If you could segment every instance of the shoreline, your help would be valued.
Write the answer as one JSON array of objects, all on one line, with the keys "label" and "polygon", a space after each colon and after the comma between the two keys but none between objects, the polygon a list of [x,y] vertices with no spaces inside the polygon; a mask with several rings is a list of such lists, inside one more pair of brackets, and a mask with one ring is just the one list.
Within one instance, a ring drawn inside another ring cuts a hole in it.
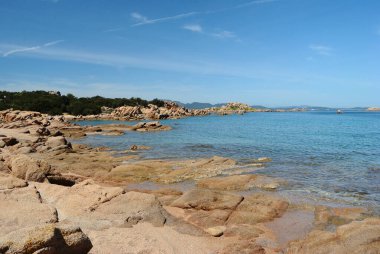
[{"label": "shoreline", "polygon": [[[357,242],[343,246],[334,240],[331,230],[345,241],[345,228],[358,235],[365,234],[367,240],[377,236],[380,229],[380,219],[373,217],[365,208],[357,207],[298,206],[278,195],[277,190],[283,181],[253,172],[259,167],[265,166],[267,160],[259,159],[247,169],[238,168],[235,160],[216,156],[210,158],[174,160],[142,160],[134,151],[126,151],[124,156],[115,157],[110,149],[103,147],[90,147],[79,144],[70,144],[65,137],[78,138],[88,135],[122,135],[127,131],[171,131],[165,126],[158,124],[130,127],[117,125],[84,127],[72,125],[62,117],[55,117],[22,111],[12,118],[8,114],[0,112],[2,123],[0,129],[5,146],[1,150],[0,179],[1,203],[10,207],[10,211],[21,211],[33,214],[39,218],[37,223],[17,213],[19,224],[12,224],[10,214],[0,212],[0,222],[7,222],[0,239],[0,248],[21,248],[17,239],[12,246],[4,246],[2,239],[8,239],[11,231],[17,230],[20,237],[24,228],[33,227],[31,232],[37,232],[35,227],[48,224],[60,229],[62,223],[79,227],[83,235],[78,245],[88,249],[92,245],[91,253],[111,253],[121,249],[128,249],[130,245],[113,235],[120,234],[129,239],[144,242],[133,247],[133,251],[149,251],[153,253],[161,248],[164,253],[185,253],[186,248],[164,238],[165,234],[180,238],[199,246],[197,250],[190,253],[239,253],[244,250],[254,253],[305,253],[305,246],[312,244],[311,251],[317,251],[327,247],[371,250],[380,243]],[[28,208],[27,201],[15,202],[23,195],[35,196],[36,191],[40,197]],[[195,182],[181,190],[174,187],[187,181]],[[328,239],[324,244],[313,244],[319,236]],[[150,189],[143,185],[150,181],[161,187]],[[41,209],[41,213],[30,211],[31,207]],[[55,210],[55,215],[45,211]],[[132,161],[125,165],[122,161]],[[151,236],[148,231],[156,233]],[[130,189],[127,184],[133,184]]]}]

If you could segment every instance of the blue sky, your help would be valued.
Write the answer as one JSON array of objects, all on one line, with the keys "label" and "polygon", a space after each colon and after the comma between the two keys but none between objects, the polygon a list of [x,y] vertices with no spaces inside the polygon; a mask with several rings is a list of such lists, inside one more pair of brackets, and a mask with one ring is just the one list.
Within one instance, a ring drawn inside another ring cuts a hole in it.
[{"label": "blue sky", "polygon": [[0,0],[0,89],[16,91],[23,90],[56,90],[81,96],[129,97],[134,96],[150,99],[155,97],[189,102],[197,101],[213,103],[235,101],[269,106],[316,105],[345,107],[358,106],[380,106],[380,1],[374,0],[211,0],[172,1],[167,0]]}]

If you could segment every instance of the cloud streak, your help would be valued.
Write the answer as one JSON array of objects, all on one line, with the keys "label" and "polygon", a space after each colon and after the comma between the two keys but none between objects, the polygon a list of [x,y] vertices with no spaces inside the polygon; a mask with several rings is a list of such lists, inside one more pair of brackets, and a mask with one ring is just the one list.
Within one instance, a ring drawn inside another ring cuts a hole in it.
[{"label": "cloud streak", "polygon": [[270,3],[279,1],[281,0],[256,0],[254,1],[250,1],[242,4],[227,8],[213,10],[205,11],[195,11],[184,13],[178,14],[171,16],[163,17],[154,19],[150,19],[147,17],[137,12],[135,12],[131,13],[131,17],[137,22],[135,24],[131,25],[131,27],[135,27],[145,25],[153,24],[161,22],[165,22],[189,17],[197,15],[203,15],[217,13],[246,7],[254,5],[258,5]]},{"label": "cloud streak", "polygon": [[135,27],[149,24],[153,24],[161,22],[163,22],[180,19],[196,15],[203,13],[201,12],[191,12],[179,14],[172,16],[158,18],[154,19],[150,19],[140,14],[141,13],[133,12],[135,13],[131,13],[131,17],[138,23],[136,23],[130,26],[133,27]]},{"label": "cloud streak", "polygon": [[54,41],[48,42],[42,45],[29,47],[19,47],[15,49],[7,51],[8,52],[3,53],[3,57],[7,57],[14,54],[19,53],[31,51],[35,51],[40,49],[43,48],[52,46],[60,43],[64,41],[65,40],[56,40],[58,41]]}]

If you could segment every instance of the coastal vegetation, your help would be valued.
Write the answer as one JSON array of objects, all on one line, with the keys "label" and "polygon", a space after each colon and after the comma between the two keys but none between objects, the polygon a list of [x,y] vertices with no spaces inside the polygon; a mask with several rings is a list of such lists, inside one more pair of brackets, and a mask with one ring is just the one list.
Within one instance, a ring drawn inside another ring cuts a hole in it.
[{"label": "coastal vegetation", "polygon": [[101,113],[101,107],[103,106],[113,108],[124,106],[147,106],[148,104],[152,104],[161,107],[164,105],[164,101],[156,99],[150,101],[139,98],[132,97],[130,98],[105,98],[100,96],[88,97],[77,97],[72,94],[62,95],[57,91],[28,91],[16,92],[0,91],[0,110],[11,108],[19,110],[36,111],[53,115],[56,115],[66,113],[74,115],[89,115]]}]

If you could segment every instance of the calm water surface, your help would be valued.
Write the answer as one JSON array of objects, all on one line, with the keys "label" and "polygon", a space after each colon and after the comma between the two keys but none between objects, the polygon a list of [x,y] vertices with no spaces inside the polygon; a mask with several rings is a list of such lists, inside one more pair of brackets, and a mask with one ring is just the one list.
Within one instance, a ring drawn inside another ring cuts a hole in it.
[{"label": "calm water surface", "polygon": [[[259,157],[271,157],[273,162],[259,172],[267,175],[284,178],[290,183],[283,191],[301,196],[311,197],[323,200],[332,200],[351,205],[365,205],[378,210],[380,205],[380,113],[372,112],[349,112],[339,115],[332,112],[304,112],[300,113],[252,113],[244,115],[193,117],[176,120],[165,120],[161,123],[174,127],[172,131],[151,133],[128,132],[123,136],[90,136],[79,142],[97,146],[105,145],[117,150],[126,150],[133,144],[150,146],[154,149],[141,153],[146,158],[188,158],[207,157],[216,155],[234,158],[239,161],[243,161]],[[114,121],[85,121],[78,124],[85,125],[91,125],[113,123],[121,123]]]}]

